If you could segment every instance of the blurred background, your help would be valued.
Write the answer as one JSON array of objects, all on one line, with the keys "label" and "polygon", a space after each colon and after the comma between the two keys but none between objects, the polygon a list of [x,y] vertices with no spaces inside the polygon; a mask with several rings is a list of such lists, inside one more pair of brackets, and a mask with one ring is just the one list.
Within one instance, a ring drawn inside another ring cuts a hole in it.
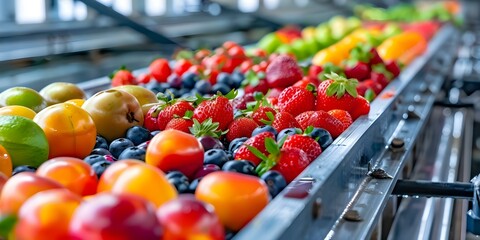
[{"label": "blurred background", "polygon": [[[277,29],[286,24],[296,24],[300,26],[316,25],[336,15],[351,15],[356,2],[348,0],[220,0],[216,1],[204,0],[67,0],[0,0],[0,58],[0,92],[12,86],[27,86],[38,90],[52,82],[60,81],[76,83],[107,75],[120,66],[125,65],[131,69],[146,67],[156,56],[169,56],[180,48],[198,49],[203,47],[214,48],[228,39],[244,44],[254,43],[267,33]],[[378,6],[387,6],[410,1],[390,0],[359,1]]]}]

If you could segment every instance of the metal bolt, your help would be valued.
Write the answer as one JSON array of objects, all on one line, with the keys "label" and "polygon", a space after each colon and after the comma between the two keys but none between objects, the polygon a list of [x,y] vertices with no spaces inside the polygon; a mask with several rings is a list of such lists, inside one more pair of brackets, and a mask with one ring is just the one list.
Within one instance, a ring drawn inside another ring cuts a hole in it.
[{"label": "metal bolt", "polygon": [[389,146],[390,150],[393,152],[398,152],[403,150],[405,144],[403,139],[399,138],[394,138],[391,142]]},{"label": "metal bolt", "polygon": [[321,198],[317,198],[313,203],[312,211],[312,215],[313,219],[317,219],[320,216],[322,204],[321,202]]}]

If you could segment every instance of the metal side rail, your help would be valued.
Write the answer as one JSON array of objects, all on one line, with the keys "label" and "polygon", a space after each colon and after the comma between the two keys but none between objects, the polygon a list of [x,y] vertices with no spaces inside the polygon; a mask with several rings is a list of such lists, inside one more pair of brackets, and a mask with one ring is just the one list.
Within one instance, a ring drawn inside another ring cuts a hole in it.
[{"label": "metal side rail", "polygon": [[[396,182],[420,132],[424,128],[432,107],[444,81],[444,71],[449,68],[453,59],[453,48],[452,39],[457,30],[448,25],[443,27],[430,43],[427,52],[421,57],[417,59],[372,102],[370,114],[366,117],[361,117],[345,132],[281,193],[234,238],[243,240],[258,239],[348,239],[353,237],[357,239],[366,239],[370,237],[376,225]],[[442,60],[439,66],[436,58],[443,57],[451,50],[452,59]],[[389,92],[394,93],[392,97],[385,94]],[[372,174],[368,175],[369,170],[375,170]]]}]

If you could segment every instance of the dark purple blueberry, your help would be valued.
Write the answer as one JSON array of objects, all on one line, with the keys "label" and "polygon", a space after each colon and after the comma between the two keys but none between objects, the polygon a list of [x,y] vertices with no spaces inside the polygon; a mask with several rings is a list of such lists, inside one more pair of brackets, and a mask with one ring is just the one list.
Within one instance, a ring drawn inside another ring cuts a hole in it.
[{"label": "dark purple blueberry", "polygon": [[126,148],[135,146],[135,144],[130,140],[126,138],[120,138],[113,141],[112,142],[109,147],[109,150],[112,154],[112,156],[118,159],[118,158],[120,155]]},{"label": "dark purple blueberry", "polygon": [[254,136],[264,132],[270,132],[274,134],[276,137],[277,133],[276,129],[269,125],[261,125],[263,126],[258,126],[258,127],[254,129],[251,136]]},{"label": "dark purple blueberry", "polygon": [[111,154],[107,149],[103,148],[95,148],[95,150],[94,148],[90,154],[91,155],[111,155]]},{"label": "dark purple blueberry", "polygon": [[161,132],[160,130],[155,130],[157,131],[152,131],[150,134],[152,138],[157,135],[157,134]]},{"label": "dark purple blueberry", "polygon": [[211,93],[212,89],[211,83],[209,81],[205,80],[199,80],[201,81],[197,81],[195,85],[195,89],[197,89],[200,94],[207,94]]},{"label": "dark purple blueberry", "polygon": [[215,93],[219,92],[225,95],[229,93],[231,90],[231,88],[225,84],[221,83],[218,83],[212,86],[212,92]]},{"label": "dark purple blueberry", "polygon": [[311,132],[307,134],[309,136],[316,140],[320,145],[323,151],[324,150],[333,142],[333,139],[330,133],[326,130],[322,128],[314,128]]},{"label": "dark purple blueberry", "polygon": [[230,76],[231,75],[225,72],[222,72],[217,75],[217,83],[221,83],[229,87],[232,86],[233,81],[232,80]]},{"label": "dark purple blueberry", "polygon": [[229,161],[223,165],[222,170],[225,171],[242,173],[244,174],[256,176],[255,167],[255,165],[251,162],[247,160],[232,160],[234,161]]},{"label": "dark purple blueberry", "polygon": [[146,88],[156,94],[160,92],[162,93],[170,86],[167,84],[161,83],[154,80],[151,80],[146,86]]},{"label": "dark purple blueberry", "polygon": [[175,178],[179,178],[183,180],[184,181],[188,181],[188,179],[182,172],[178,171],[171,171],[167,173],[166,176],[167,179]]},{"label": "dark purple blueberry", "polygon": [[229,159],[227,154],[224,150],[220,149],[210,149],[204,153],[204,164],[213,164],[219,167],[222,167]]},{"label": "dark purple blueberry", "polygon": [[12,172],[12,176],[22,172],[34,172],[32,173],[36,172],[37,169],[35,167],[27,165],[20,165],[22,166],[18,166],[14,168]]},{"label": "dark purple blueberry", "polygon": [[205,164],[201,169],[196,172],[195,177],[196,178],[201,178],[211,173],[216,171],[220,171],[221,170],[220,167],[214,164]]},{"label": "dark purple blueberry", "polygon": [[189,182],[184,180],[180,178],[169,178],[168,180],[170,184],[172,184],[180,194],[183,193],[187,193],[188,191],[189,186]]},{"label": "dark purple blueberry", "polygon": [[180,89],[182,86],[182,78],[175,74],[171,74],[167,79],[167,83],[173,88]]},{"label": "dark purple blueberry", "polygon": [[298,128],[286,128],[279,132],[276,138],[277,141],[280,141],[287,136],[291,136],[297,134],[301,134],[302,132],[302,130]]},{"label": "dark purple blueberry", "polygon": [[240,137],[242,138],[237,138],[233,140],[230,143],[228,149],[228,151],[234,154],[237,149],[246,141],[249,139],[246,137]]},{"label": "dark purple blueberry", "polygon": [[113,162],[105,161],[98,161],[100,162],[95,162],[92,166],[92,168],[96,174],[99,179],[101,176],[105,171],[112,163]]},{"label": "dark purple blueberry", "polygon": [[195,73],[191,72],[187,72],[182,75],[182,83],[184,88],[190,89],[194,88],[196,82],[200,80],[200,77]]},{"label": "dark purple blueberry", "polygon": [[224,147],[222,143],[219,139],[209,136],[202,136],[204,137],[199,137],[198,139],[202,145],[204,149],[204,151],[207,151],[211,149],[224,149]]},{"label": "dark purple blueberry", "polygon": [[84,158],[84,162],[88,163],[91,167],[94,163],[102,161],[106,161],[105,157],[103,156],[105,155],[93,154],[91,155],[90,155]]},{"label": "dark purple blueberry", "polygon": [[232,83],[232,88],[238,88],[240,87],[242,83],[245,78],[243,74],[239,72],[235,72],[230,75],[230,76]]},{"label": "dark purple blueberry", "polygon": [[103,137],[99,135],[97,135],[96,138],[96,142],[94,148],[99,148],[108,149],[108,144],[107,140]]},{"label": "dark purple blueberry", "polygon": [[266,184],[269,190],[271,197],[273,198],[284,189],[287,185],[285,178],[277,171],[273,170],[269,170],[262,175],[261,178]]},{"label": "dark purple blueberry", "polygon": [[143,161],[145,161],[146,150],[145,148],[141,148],[136,146],[132,146],[127,148],[119,155],[118,160],[131,159],[135,159]]},{"label": "dark purple blueberry", "polygon": [[130,128],[129,128],[126,133],[126,138],[133,142],[134,145],[138,145],[142,143],[151,139],[150,131],[140,126],[134,126]]},{"label": "dark purple blueberry", "polygon": [[198,179],[194,179],[189,185],[188,189],[188,193],[195,193],[196,190],[200,181],[203,179],[201,178],[196,178]]}]

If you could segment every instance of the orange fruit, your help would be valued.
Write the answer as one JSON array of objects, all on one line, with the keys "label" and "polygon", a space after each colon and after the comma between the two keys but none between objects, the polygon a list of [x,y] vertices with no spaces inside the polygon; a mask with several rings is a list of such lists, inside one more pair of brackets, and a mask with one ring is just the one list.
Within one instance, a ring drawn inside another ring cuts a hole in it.
[{"label": "orange fruit", "polygon": [[97,188],[97,193],[108,191],[112,188],[113,185],[121,174],[124,171],[130,167],[136,165],[140,165],[145,163],[141,161],[133,159],[124,159],[126,160],[117,161],[107,168],[100,178],[99,181]]},{"label": "orange fruit", "polygon": [[49,144],[45,134],[41,128],[33,121],[27,118],[19,116],[0,116],[0,143],[6,150],[10,156],[12,163],[14,167],[21,165],[29,165],[37,167],[48,159],[49,149]]},{"label": "orange fruit", "polygon": [[70,99],[72,100],[68,100],[64,103],[68,103],[76,105],[78,107],[82,107],[82,106],[85,101],[84,99]]},{"label": "orange fruit", "polygon": [[4,147],[0,145],[0,172],[4,174],[8,177],[10,177],[12,173],[12,161],[10,156]]},{"label": "orange fruit", "polygon": [[34,121],[44,130],[50,146],[49,158],[64,156],[82,158],[86,157],[93,149],[95,145],[97,132],[95,124],[89,114],[81,108],[73,104],[65,103],[61,103],[50,106],[44,109],[35,116]]},{"label": "orange fruit", "polygon": [[7,106],[0,108],[0,116],[20,116],[32,119],[34,118],[36,114],[32,109],[22,106],[17,105],[13,105],[11,106]]}]

